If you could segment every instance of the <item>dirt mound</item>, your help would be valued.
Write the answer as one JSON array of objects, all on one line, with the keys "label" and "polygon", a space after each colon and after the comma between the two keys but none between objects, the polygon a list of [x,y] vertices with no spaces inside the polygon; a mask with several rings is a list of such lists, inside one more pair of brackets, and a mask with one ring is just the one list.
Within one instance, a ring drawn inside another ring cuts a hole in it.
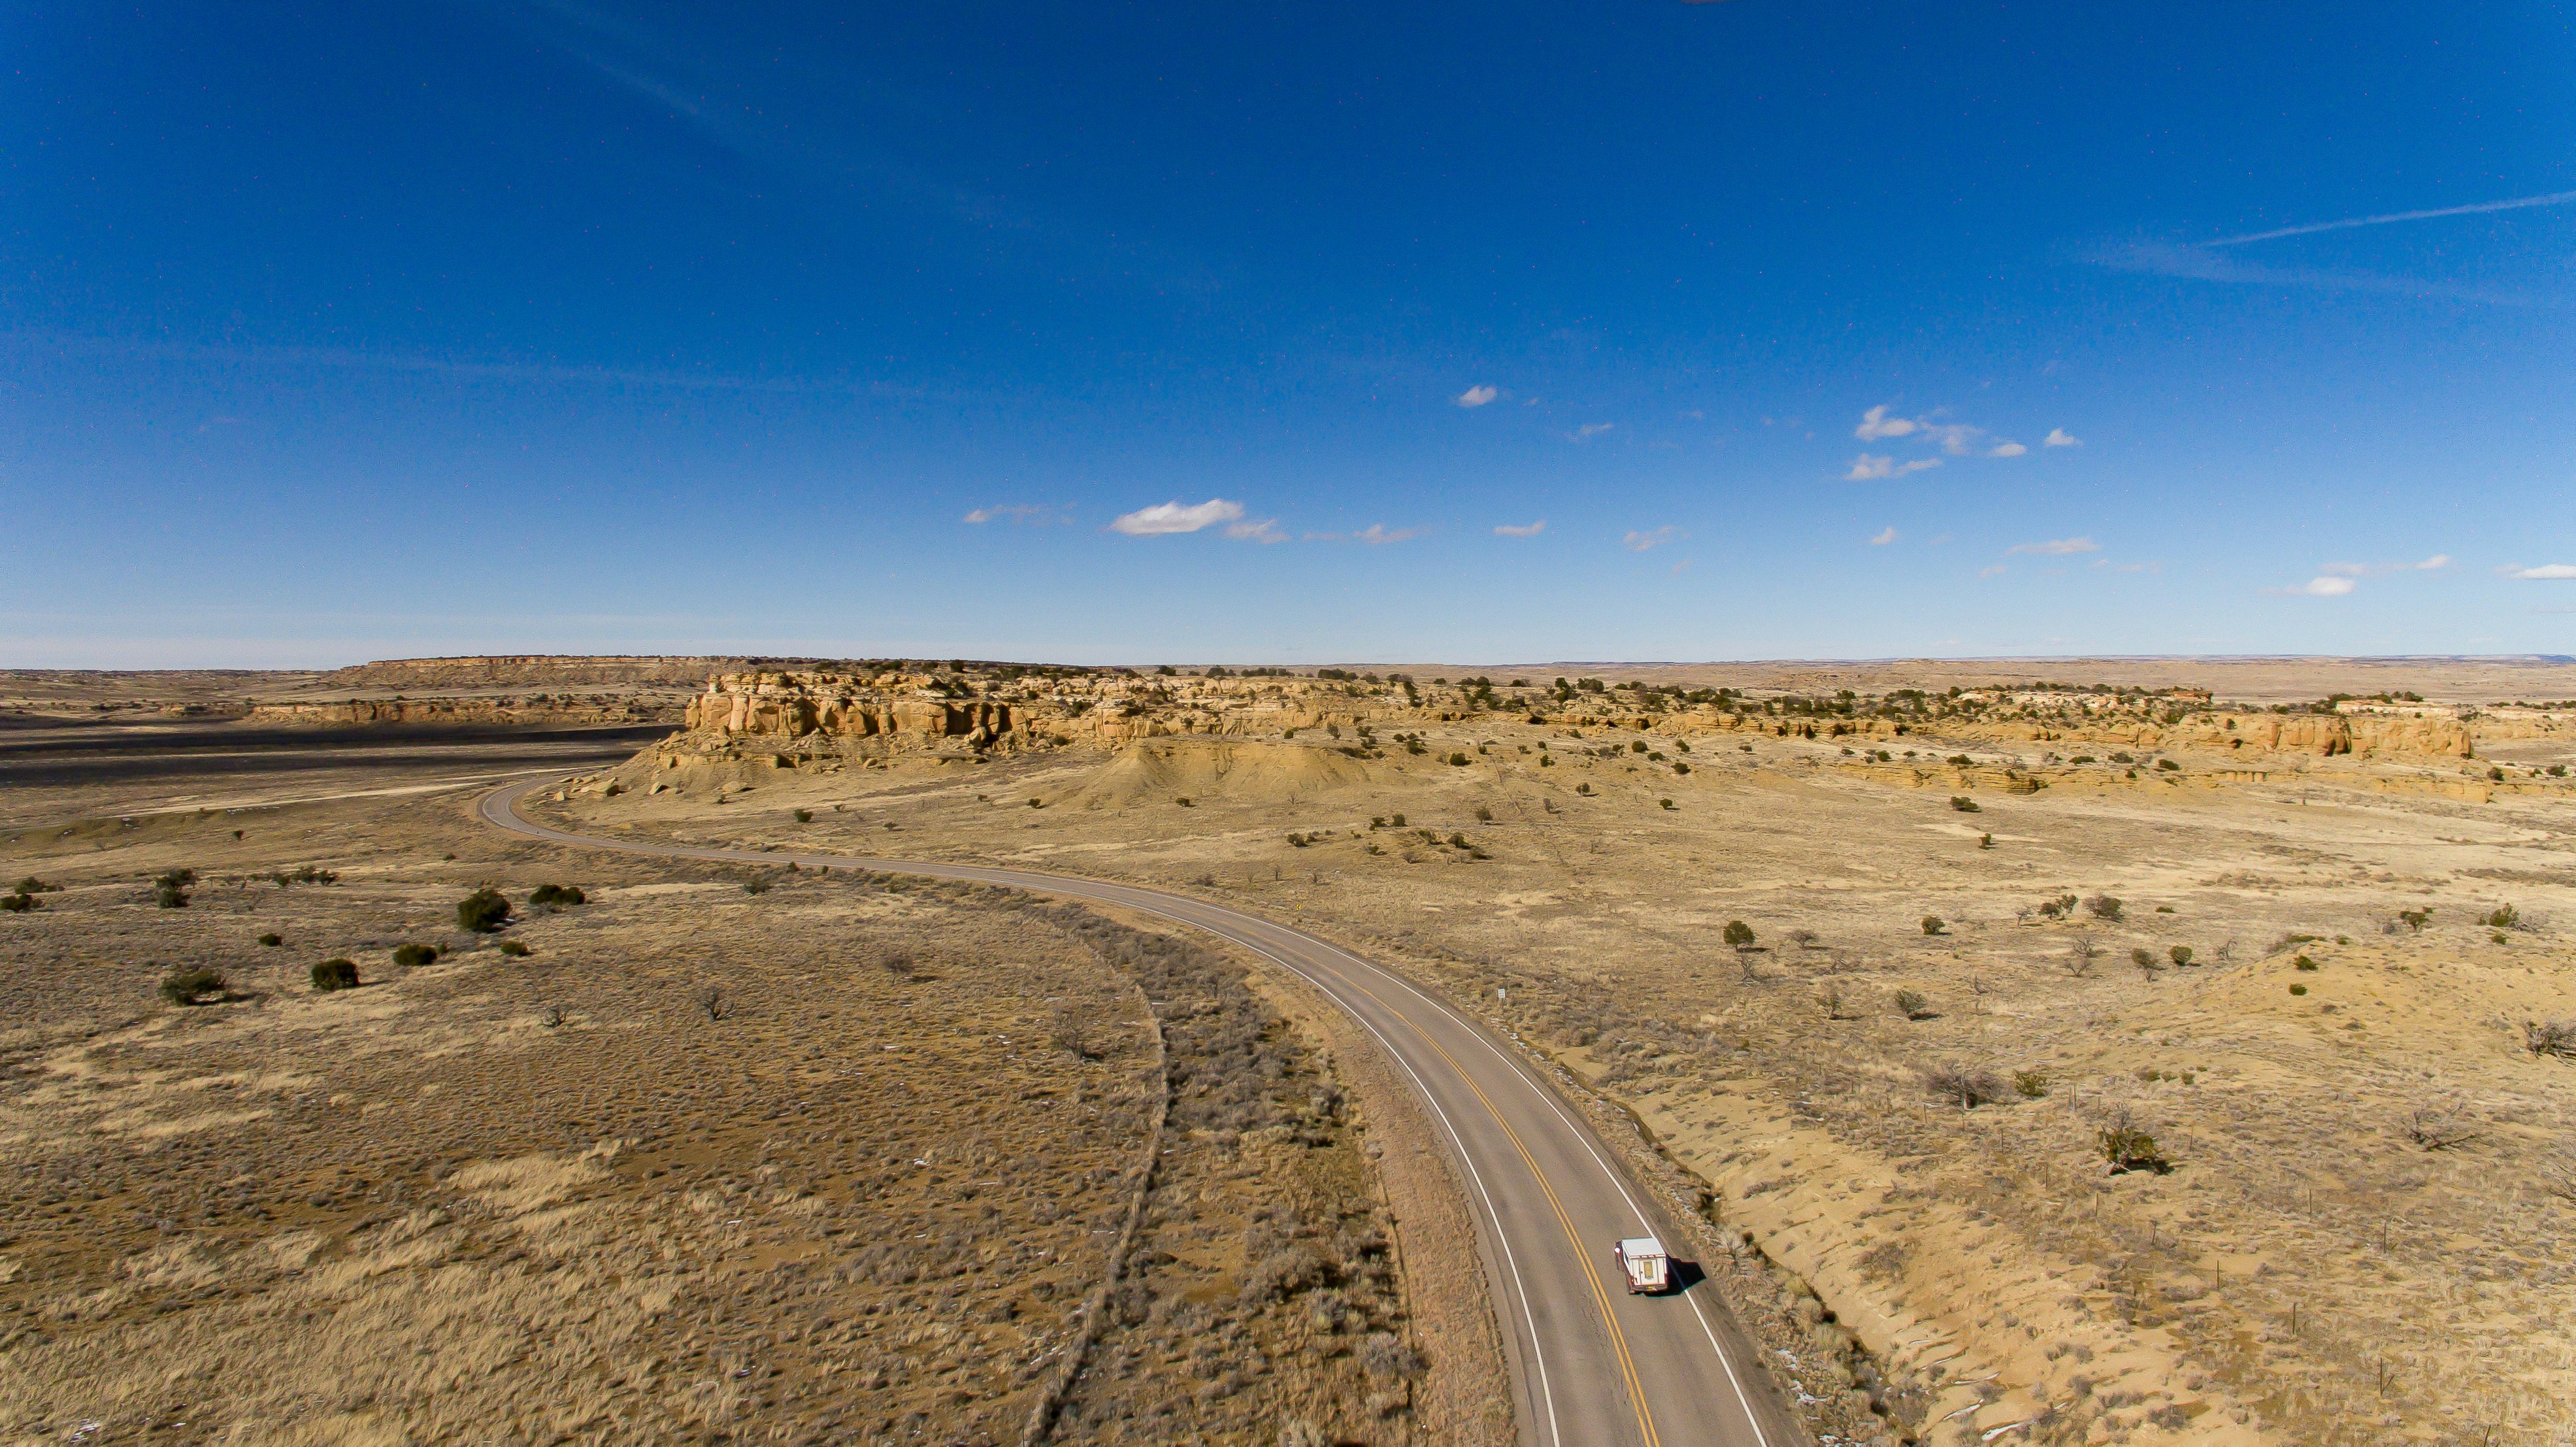
[{"label": "dirt mound", "polygon": [[1178,798],[1220,798],[1230,801],[1292,801],[1373,782],[1376,774],[1362,761],[1332,749],[1221,738],[1156,738],[1128,746],[1061,801],[1085,809],[1122,808],[1143,802],[1168,803]]}]

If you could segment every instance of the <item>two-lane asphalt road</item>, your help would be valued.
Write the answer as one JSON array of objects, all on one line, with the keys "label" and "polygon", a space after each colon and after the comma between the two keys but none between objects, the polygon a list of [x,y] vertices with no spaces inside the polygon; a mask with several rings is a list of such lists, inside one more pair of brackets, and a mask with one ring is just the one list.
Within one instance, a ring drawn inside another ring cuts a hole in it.
[{"label": "two-lane asphalt road", "polygon": [[516,801],[552,778],[508,786],[483,796],[479,811],[493,826],[570,847],[756,864],[849,867],[978,882],[1118,905],[1212,933],[1252,950],[1315,985],[1364,1026],[1415,1086],[1442,1132],[1477,1217],[1484,1262],[1514,1373],[1523,1440],[1535,1447],[1785,1447],[1804,1438],[1775,1394],[1748,1341],[1705,1282],[1670,1297],[1630,1296],[1608,1251],[1617,1238],[1667,1234],[1658,1213],[1612,1164],[1609,1150],[1511,1050],[1451,1004],[1331,942],[1222,905],[1139,887],[1036,872],[938,862],[704,848],[571,834],[519,817]]}]

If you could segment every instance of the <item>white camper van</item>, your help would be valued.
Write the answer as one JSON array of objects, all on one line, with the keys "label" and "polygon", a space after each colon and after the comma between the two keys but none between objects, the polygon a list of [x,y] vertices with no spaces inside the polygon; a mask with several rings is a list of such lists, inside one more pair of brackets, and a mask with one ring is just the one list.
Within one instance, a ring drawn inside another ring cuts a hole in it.
[{"label": "white camper van", "polygon": [[1625,1238],[1615,1243],[1612,1255],[1621,1267],[1629,1294],[1661,1293],[1671,1286],[1670,1258],[1658,1239],[1652,1237]]}]

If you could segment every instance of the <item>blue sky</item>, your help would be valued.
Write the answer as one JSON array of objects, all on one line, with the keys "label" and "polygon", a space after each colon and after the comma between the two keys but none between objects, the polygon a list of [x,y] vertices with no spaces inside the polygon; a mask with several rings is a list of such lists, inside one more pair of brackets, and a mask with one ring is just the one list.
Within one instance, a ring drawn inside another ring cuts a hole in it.
[{"label": "blue sky", "polygon": [[18,5],[0,22],[0,665],[290,665],[457,651],[760,651],[1146,661],[1542,660],[2112,653],[2576,653],[2576,9],[2565,5],[1605,4],[1158,6],[784,4],[725,8],[492,0],[364,6]]}]

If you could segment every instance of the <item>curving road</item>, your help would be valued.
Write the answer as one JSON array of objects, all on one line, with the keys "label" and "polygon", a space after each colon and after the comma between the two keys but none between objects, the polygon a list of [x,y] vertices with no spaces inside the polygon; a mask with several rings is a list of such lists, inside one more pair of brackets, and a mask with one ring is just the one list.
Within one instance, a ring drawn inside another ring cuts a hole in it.
[{"label": "curving road", "polygon": [[1756,1361],[1755,1349],[1704,1281],[1670,1297],[1629,1296],[1608,1251],[1617,1238],[1650,1233],[1674,1240],[1651,1205],[1611,1163],[1610,1153],[1511,1050],[1446,1001],[1328,941],[1219,904],[1143,888],[1046,873],[938,862],[705,848],[573,834],[531,822],[515,812],[519,798],[554,781],[549,777],[492,790],[479,801],[482,818],[501,829],[569,847],[707,860],[848,867],[972,881],[1119,905],[1221,936],[1306,979],[1362,1024],[1412,1081],[1443,1131],[1470,1199],[1514,1377],[1523,1441],[1536,1447],[1786,1447],[1805,1440]]}]

